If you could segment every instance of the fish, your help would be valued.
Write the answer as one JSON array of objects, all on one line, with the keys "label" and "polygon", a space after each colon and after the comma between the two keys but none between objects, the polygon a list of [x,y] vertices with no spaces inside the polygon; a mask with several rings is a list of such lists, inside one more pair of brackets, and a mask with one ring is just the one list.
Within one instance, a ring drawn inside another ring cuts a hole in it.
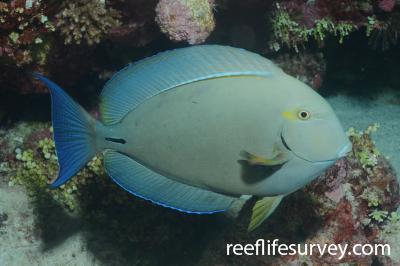
[{"label": "fish", "polygon": [[104,153],[104,165],[107,175],[123,189],[136,196],[162,206],[188,213],[209,214],[227,211],[238,200],[254,197],[258,199],[253,208],[248,230],[252,231],[270,216],[285,196],[305,186],[351,150],[351,144],[333,110],[323,97],[304,83],[289,75],[265,57],[243,49],[219,45],[198,45],[163,52],[130,64],[112,76],[106,83],[100,95],[100,119],[96,120],[56,84],[40,74],[33,75],[48,87],[51,97],[53,134],[59,166],[58,176],[49,186],[55,189],[68,181],[98,153]]}]

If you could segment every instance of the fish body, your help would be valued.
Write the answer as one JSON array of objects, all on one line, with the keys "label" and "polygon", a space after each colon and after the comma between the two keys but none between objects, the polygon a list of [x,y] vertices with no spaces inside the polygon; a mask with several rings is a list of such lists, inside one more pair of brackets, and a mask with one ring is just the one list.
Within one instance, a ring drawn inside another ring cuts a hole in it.
[{"label": "fish body", "polygon": [[270,61],[258,55],[236,48],[214,45],[205,45],[179,49],[163,53],[128,66],[115,75],[105,86],[101,96],[101,121],[96,121],[90,116],[55,84],[41,76],[36,76],[49,86],[52,97],[52,116],[57,154],[59,158],[60,174],[51,186],[56,187],[64,183],[72,176],[97,152],[105,151],[105,169],[113,180],[129,192],[158,204],[187,212],[210,213],[226,210],[238,198],[246,195],[277,198],[279,200],[265,200],[256,205],[257,214],[251,228],[259,225],[279,203],[282,197],[304,186],[350,150],[351,145],[333,111],[325,100],[309,87],[285,73]]},{"label": "fish body", "polygon": [[[181,86],[154,96],[127,114],[118,124],[109,126],[115,136],[126,140],[126,145],[103,142],[104,148],[117,149],[149,167],[180,182],[229,194],[268,196],[289,193],[305,185],[334,161],[321,164],[322,167],[314,167],[312,163],[292,156],[291,161],[273,175],[258,181],[243,178],[240,151],[247,150],[264,157],[271,158],[274,145],[280,145],[281,149],[285,149],[281,141],[280,136],[285,120],[280,114],[285,110],[288,95],[292,94],[290,82],[298,82],[287,75],[288,80],[284,81],[280,78],[272,78],[245,76],[238,77],[225,77],[200,81]],[[308,87],[295,89],[308,91]],[[319,95],[312,93],[319,101]],[[285,86],[282,82],[290,83]]]}]

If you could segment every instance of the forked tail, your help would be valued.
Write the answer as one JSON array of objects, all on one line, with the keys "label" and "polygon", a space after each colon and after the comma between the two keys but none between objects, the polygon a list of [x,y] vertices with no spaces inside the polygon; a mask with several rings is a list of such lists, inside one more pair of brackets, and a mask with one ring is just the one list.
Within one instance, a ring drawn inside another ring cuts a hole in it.
[{"label": "forked tail", "polygon": [[51,97],[52,120],[54,139],[59,166],[59,173],[57,178],[50,186],[55,188],[65,183],[90,161],[97,151],[95,143],[95,132],[96,120],[89,115],[85,110],[70,97],[57,85],[45,77],[38,74],[33,74],[33,76],[43,82],[49,89]]}]

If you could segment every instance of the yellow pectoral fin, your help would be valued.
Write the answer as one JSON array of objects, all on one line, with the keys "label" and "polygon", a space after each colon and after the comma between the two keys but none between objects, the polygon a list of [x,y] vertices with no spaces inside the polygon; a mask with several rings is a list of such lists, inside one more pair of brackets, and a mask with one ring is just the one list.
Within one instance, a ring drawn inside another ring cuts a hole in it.
[{"label": "yellow pectoral fin", "polygon": [[250,153],[246,151],[243,151],[241,154],[247,161],[250,165],[259,165],[272,166],[282,164],[287,161],[284,154],[282,153],[278,153],[278,155],[271,159],[266,158],[256,155]]},{"label": "yellow pectoral fin", "polygon": [[257,201],[253,207],[251,219],[248,228],[248,232],[252,231],[262,224],[263,220],[264,221],[272,214],[283,198],[284,196],[280,195],[279,196],[271,197],[265,197]]}]

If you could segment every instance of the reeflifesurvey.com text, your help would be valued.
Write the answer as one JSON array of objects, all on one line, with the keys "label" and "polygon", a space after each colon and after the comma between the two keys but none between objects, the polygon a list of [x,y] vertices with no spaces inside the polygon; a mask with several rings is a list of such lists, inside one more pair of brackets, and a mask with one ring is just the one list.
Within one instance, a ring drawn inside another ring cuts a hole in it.
[{"label": "reeflifesurvey.com text", "polygon": [[337,257],[341,260],[347,255],[363,256],[376,255],[390,256],[391,249],[389,244],[354,244],[350,246],[349,244],[314,244],[310,243],[298,244],[291,244],[279,243],[279,239],[269,240],[259,239],[252,243],[240,244],[226,243],[226,255],[231,256],[251,256],[255,255],[268,256],[273,256],[277,255],[286,256],[290,255],[291,256],[295,255],[310,256],[316,255],[321,257],[325,255],[329,255]]}]

